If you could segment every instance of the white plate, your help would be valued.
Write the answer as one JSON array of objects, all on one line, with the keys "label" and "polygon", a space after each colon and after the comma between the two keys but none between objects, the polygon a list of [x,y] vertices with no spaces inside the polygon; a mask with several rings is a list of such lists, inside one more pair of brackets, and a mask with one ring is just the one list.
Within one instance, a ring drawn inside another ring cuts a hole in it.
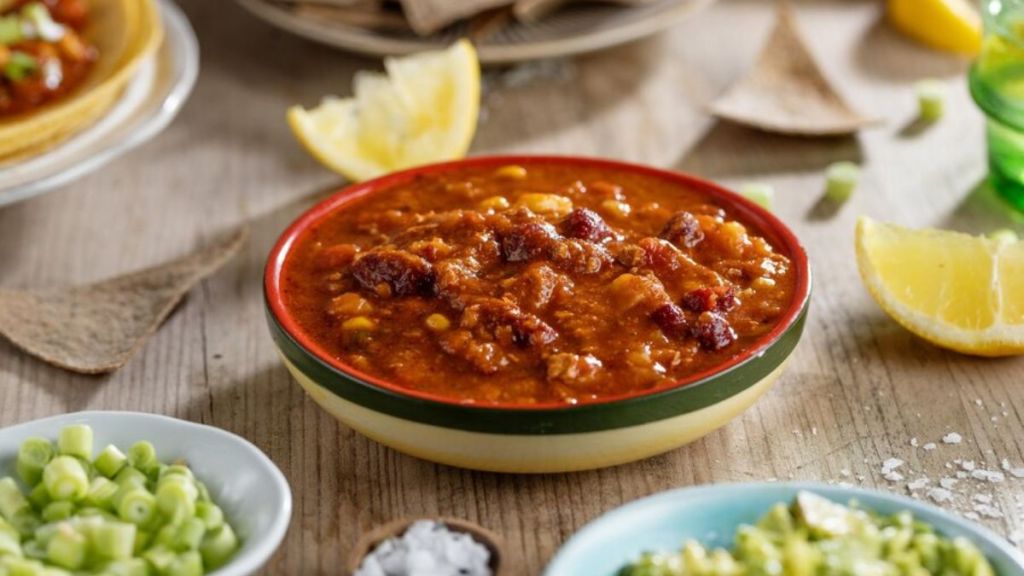
[{"label": "white plate", "polygon": [[124,450],[137,441],[149,440],[155,445],[158,457],[165,461],[184,459],[197,476],[208,488],[214,501],[223,509],[227,518],[242,540],[242,547],[227,565],[214,572],[209,576],[244,576],[254,573],[268,561],[282,541],[291,518],[292,504],[291,491],[284,476],[269,458],[247,440],[217,428],[147,413],[93,411],[61,415],[28,422],[0,430],[0,477],[13,475],[18,449],[25,439],[36,436],[55,440],[60,428],[72,424],[87,424],[93,428],[96,451],[109,444],[113,444]]},{"label": "white plate", "polygon": [[143,64],[120,98],[106,115],[93,125],[59,145],[41,154],[7,164],[0,164],[0,206],[19,201],[59,187],[98,169],[112,160],[147,141],[162,131],[178,113],[194,86],[199,69],[199,48],[195,35],[186,17],[171,0],[159,0],[165,31],[165,40],[156,54]]},{"label": "white plate", "polygon": [[[571,4],[533,24],[513,23],[476,43],[480,61],[486,64],[508,63],[543,58],[566,56],[599,50],[648,36],[677,24],[715,0],[661,0],[644,6],[626,7],[594,2]],[[456,24],[431,36],[419,37],[409,31],[381,31],[319,20],[298,14],[285,4],[266,0],[237,0],[240,4],[269,23],[304,37],[343,49],[378,56],[391,56],[446,47],[462,36],[471,36],[467,23]]]}]

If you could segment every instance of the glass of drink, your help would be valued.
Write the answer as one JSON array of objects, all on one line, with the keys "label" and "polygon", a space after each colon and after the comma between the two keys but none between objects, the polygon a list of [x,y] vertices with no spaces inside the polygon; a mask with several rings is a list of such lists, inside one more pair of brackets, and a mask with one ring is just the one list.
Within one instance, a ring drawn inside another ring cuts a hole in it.
[{"label": "glass of drink", "polygon": [[974,99],[987,116],[987,135],[990,175],[993,185],[999,193],[1018,209],[1024,211],[1024,0],[983,0],[981,5],[985,27],[985,33],[981,53],[970,71],[970,89]]}]

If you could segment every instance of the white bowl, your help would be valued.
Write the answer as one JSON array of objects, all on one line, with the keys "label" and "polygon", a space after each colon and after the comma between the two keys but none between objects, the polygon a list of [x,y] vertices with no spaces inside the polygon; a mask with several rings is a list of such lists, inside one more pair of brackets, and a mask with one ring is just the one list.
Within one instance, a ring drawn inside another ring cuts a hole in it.
[{"label": "white bowl", "polygon": [[252,574],[266,563],[282,541],[290,521],[292,508],[291,492],[285,477],[272,461],[249,441],[220,429],[154,414],[110,411],[88,411],[49,417],[0,429],[0,477],[15,475],[14,464],[20,444],[27,438],[35,436],[55,439],[61,427],[72,424],[87,424],[93,428],[97,452],[109,443],[125,450],[136,441],[147,440],[154,444],[159,458],[164,461],[184,459],[199,479],[206,484],[214,501],[221,507],[242,541],[241,548],[227,565],[210,574],[214,576],[242,576]]}]

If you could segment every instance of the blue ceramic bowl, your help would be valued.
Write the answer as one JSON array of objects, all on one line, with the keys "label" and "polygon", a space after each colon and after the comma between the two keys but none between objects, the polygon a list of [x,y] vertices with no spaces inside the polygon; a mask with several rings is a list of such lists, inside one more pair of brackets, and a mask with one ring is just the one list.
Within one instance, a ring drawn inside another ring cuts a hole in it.
[{"label": "blue ceramic bowl", "polygon": [[1024,574],[1024,555],[1003,538],[981,526],[919,501],[889,493],[808,483],[712,484],[711,485],[663,492],[628,504],[609,512],[584,527],[562,547],[546,570],[543,576],[614,576],[618,570],[647,550],[678,550],[685,539],[694,539],[710,546],[729,548],[738,525],[754,523],[776,503],[791,501],[799,491],[810,491],[843,504],[855,499],[868,509],[887,515],[909,509],[916,518],[932,524],[940,534],[951,537],[963,536],[975,543],[990,560],[1000,576],[1018,576]]}]

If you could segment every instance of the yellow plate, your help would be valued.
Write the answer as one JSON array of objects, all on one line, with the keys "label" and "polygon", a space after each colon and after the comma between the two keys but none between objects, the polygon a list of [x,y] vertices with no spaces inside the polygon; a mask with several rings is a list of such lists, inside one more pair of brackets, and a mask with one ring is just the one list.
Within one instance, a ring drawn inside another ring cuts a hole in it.
[{"label": "yellow plate", "polygon": [[74,92],[37,110],[0,121],[0,158],[30,155],[53,145],[101,117],[113,103],[142,61],[156,50],[163,38],[163,30],[155,0],[89,0],[90,17],[84,35],[88,42],[96,46],[99,53],[98,59],[84,81]]}]

